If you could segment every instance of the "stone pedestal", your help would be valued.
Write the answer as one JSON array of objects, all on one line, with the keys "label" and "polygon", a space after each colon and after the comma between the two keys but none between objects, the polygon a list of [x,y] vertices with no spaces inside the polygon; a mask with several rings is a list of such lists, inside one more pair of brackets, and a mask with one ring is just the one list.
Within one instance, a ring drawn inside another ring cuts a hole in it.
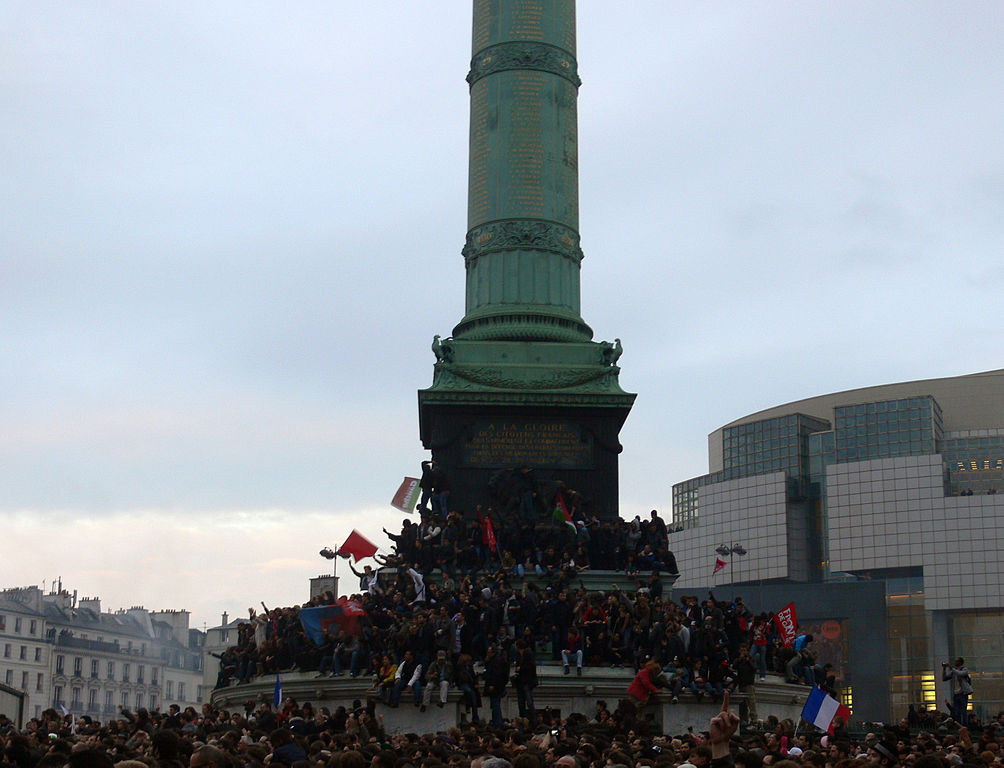
[{"label": "stone pedestal", "polygon": [[[618,455],[621,450],[618,436],[635,396],[620,389],[613,345],[601,343],[483,342],[452,340],[440,349],[433,386],[419,392],[421,440],[450,480],[450,507],[471,515],[479,503],[501,509],[513,498],[514,475],[524,467],[530,468],[541,491],[541,503],[562,486],[578,491],[584,497],[585,509],[603,518],[616,517],[618,506]],[[540,512],[547,514],[551,509],[542,503]]]}]

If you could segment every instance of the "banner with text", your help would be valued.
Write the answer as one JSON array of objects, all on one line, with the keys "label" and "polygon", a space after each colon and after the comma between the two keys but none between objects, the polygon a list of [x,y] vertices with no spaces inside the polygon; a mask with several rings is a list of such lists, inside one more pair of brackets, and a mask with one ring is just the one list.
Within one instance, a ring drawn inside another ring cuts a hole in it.
[{"label": "banner with text", "polygon": [[411,477],[406,477],[395,494],[391,502],[391,506],[409,514],[413,513],[420,500],[421,490],[419,486],[419,480]]},{"label": "banner with text", "polygon": [[795,641],[797,622],[794,602],[791,602],[780,611],[775,614],[774,620],[778,631],[779,637],[784,647],[790,646]]}]

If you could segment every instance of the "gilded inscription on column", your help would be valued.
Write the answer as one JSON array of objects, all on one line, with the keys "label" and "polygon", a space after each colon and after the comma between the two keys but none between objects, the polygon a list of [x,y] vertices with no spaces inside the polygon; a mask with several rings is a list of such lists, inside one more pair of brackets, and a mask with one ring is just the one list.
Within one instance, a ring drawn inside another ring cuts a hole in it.
[{"label": "gilded inscription on column", "polygon": [[490,40],[490,24],[492,16],[489,3],[485,2],[475,3],[474,10],[473,33],[472,40],[473,44],[471,49],[475,52],[489,44]]},{"label": "gilded inscription on column", "polygon": [[545,76],[540,73],[520,71],[513,75],[513,100],[511,114],[511,137],[509,155],[511,162],[512,185],[510,191],[510,209],[514,215],[540,217],[544,215],[544,194],[542,180],[545,158],[541,107],[543,100]]},{"label": "gilded inscription on column", "polygon": [[571,53],[576,53],[575,13],[573,5],[568,11],[563,14],[558,26],[559,40],[559,44]]},{"label": "gilded inscription on column", "polygon": [[513,35],[515,39],[520,39],[540,41],[544,39],[542,20],[543,16],[543,5],[542,0],[515,0],[515,18],[513,28]]},{"label": "gilded inscription on column", "polygon": [[471,94],[471,127],[469,173],[468,216],[469,228],[489,218],[489,197],[488,193],[490,150],[487,127],[489,107],[486,92],[486,85],[482,83],[475,86]]}]

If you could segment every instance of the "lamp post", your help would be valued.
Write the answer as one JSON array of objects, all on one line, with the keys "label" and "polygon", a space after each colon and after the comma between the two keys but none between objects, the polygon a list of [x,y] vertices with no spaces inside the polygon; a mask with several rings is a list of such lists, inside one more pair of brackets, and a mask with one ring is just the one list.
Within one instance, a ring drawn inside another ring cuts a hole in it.
[{"label": "lamp post", "polygon": [[[731,546],[727,545],[721,545],[716,548],[715,552],[722,557],[729,557],[730,568],[733,564],[732,557],[737,556],[741,558],[749,553],[747,551],[740,543],[733,543]],[[738,575],[733,582],[734,583],[739,580]]]},{"label": "lamp post", "polygon": [[324,558],[332,561],[333,567],[334,594],[337,599],[338,595],[337,557],[340,556],[347,559],[349,555],[343,554],[338,550],[333,550],[329,547],[325,547],[318,553]]}]

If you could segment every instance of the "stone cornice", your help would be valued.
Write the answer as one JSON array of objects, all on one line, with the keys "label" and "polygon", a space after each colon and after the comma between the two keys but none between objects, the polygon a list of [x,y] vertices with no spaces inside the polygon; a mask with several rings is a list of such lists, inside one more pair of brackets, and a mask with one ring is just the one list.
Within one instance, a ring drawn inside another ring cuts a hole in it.
[{"label": "stone cornice", "polygon": [[489,387],[513,390],[548,390],[583,386],[612,375],[616,376],[618,369],[599,367],[542,366],[528,367],[516,367],[492,365],[454,365],[442,363],[436,373],[452,375],[456,388],[478,388]]},{"label": "stone cornice", "polygon": [[580,406],[589,406],[619,408],[630,408],[637,396],[632,393],[581,393],[557,391],[553,392],[509,392],[497,390],[462,390],[438,389],[434,388],[419,391],[420,404],[425,405],[439,404],[450,405],[466,404],[471,405],[504,405],[523,406],[527,405],[553,407]]}]

